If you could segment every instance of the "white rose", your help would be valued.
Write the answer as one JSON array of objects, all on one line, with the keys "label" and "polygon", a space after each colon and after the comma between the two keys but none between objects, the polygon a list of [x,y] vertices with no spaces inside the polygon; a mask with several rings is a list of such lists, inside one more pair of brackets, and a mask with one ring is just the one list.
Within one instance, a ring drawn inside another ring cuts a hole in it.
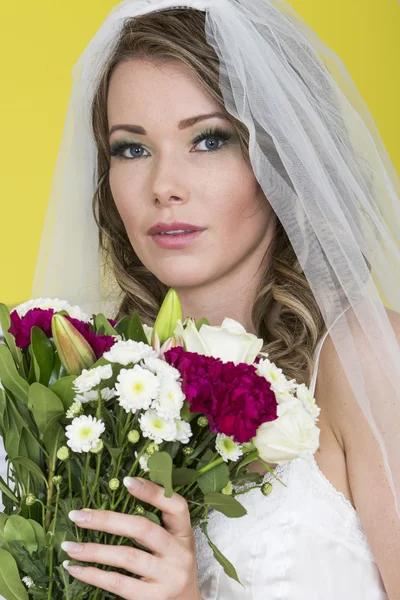
[{"label": "white rose", "polygon": [[263,346],[263,340],[251,333],[247,333],[244,327],[239,323],[233,319],[225,318],[221,326],[216,326],[202,325],[199,332],[193,320],[189,320],[187,325],[184,329],[180,321],[175,330],[175,335],[183,340],[186,351],[193,352],[204,355],[219,358],[224,362],[228,362],[253,364],[255,359]]},{"label": "white rose", "polygon": [[301,457],[306,459],[310,459],[319,446],[319,440],[320,430],[315,424],[314,418],[306,409],[300,400],[294,399],[278,405],[277,409],[278,417],[275,421],[263,423],[258,429],[256,435],[253,439],[254,444],[259,453],[260,458],[264,461],[270,463],[284,463],[292,460],[297,457]]}]

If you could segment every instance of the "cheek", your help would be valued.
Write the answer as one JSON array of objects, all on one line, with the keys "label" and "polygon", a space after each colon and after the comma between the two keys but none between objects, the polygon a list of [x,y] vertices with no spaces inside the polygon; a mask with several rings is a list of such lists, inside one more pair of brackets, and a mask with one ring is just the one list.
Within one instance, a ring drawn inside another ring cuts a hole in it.
[{"label": "cheek", "polygon": [[242,172],[231,178],[228,185],[225,186],[223,197],[223,202],[216,202],[212,212],[216,218],[216,226],[223,237],[237,237],[249,236],[253,239],[264,232],[264,234],[271,208],[265,198],[259,185],[252,172]]}]

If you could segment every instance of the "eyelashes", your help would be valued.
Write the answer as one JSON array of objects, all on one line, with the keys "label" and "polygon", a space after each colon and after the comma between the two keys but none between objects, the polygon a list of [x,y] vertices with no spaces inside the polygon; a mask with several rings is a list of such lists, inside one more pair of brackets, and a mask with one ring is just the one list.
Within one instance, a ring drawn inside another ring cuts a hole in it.
[{"label": "eyelashes", "polygon": [[[231,132],[221,127],[215,126],[217,127],[210,127],[198,135],[192,142],[195,146],[203,141],[209,139],[217,140],[224,143],[222,145],[216,148],[209,148],[199,152],[215,152],[227,145],[228,141],[234,136]],[[132,148],[139,151],[145,149],[142,145],[131,141],[117,141],[111,145],[110,152],[110,156],[114,156],[124,160],[135,160],[138,158],[148,158],[140,154],[125,156],[122,154],[127,150]]]}]

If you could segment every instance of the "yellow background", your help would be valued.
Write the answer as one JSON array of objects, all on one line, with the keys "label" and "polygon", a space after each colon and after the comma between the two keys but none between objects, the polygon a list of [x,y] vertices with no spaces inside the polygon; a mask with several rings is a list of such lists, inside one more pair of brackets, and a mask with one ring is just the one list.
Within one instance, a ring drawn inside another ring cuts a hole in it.
[{"label": "yellow background", "polygon": [[[35,264],[45,212],[60,142],[71,85],[71,74],[74,64],[109,12],[119,2],[112,0],[0,0],[0,33],[1,83],[0,106],[2,139],[0,149],[1,167],[0,301],[12,306],[30,298]],[[291,0],[291,5],[342,59],[371,112],[396,169],[400,173],[400,145],[398,121],[398,108],[400,104],[400,92],[398,80],[400,13],[398,0]]]}]

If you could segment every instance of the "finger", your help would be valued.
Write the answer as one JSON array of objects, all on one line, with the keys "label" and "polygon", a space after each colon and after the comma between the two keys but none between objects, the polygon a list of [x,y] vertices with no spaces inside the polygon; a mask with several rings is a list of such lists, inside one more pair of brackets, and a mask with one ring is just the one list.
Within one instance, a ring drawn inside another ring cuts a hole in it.
[{"label": "finger", "polygon": [[144,502],[151,504],[162,511],[164,524],[169,532],[174,535],[181,537],[192,537],[193,533],[190,521],[190,516],[187,503],[185,499],[177,493],[173,493],[172,497],[166,498],[164,494],[164,488],[148,480],[138,478],[124,477],[124,484],[132,495]]},{"label": "finger", "polygon": [[155,580],[161,569],[161,564],[160,559],[151,554],[133,547],[125,546],[113,546],[101,544],[89,543],[78,543],[66,541],[61,544],[62,549],[72,558],[76,560],[92,562],[115,567],[123,568],[132,573],[150,580]]},{"label": "finger", "polygon": [[79,565],[67,565],[68,561],[64,561],[63,565],[72,576],[88,584],[106,591],[110,592],[116,596],[128,600],[151,600],[152,589],[153,585],[140,580],[125,576],[115,572],[109,572],[93,567],[82,567]]},{"label": "finger", "polygon": [[86,509],[74,510],[69,512],[69,518],[78,525],[85,528],[109,533],[137,540],[144,546],[159,555],[161,548],[167,547],[171,539],[170,534],[163,528],[159,525],[142,516],[130,515],[106,510]]}]

